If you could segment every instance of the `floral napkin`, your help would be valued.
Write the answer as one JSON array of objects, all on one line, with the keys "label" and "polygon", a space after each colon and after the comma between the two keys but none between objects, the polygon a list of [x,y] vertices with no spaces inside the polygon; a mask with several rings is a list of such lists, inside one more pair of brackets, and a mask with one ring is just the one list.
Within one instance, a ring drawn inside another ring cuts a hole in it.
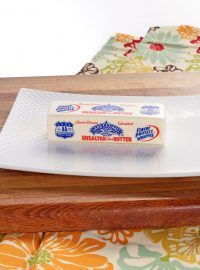
[{"label": "floral napkin", "polygon": [[170,72],[193,71],[200,71],[200,28],[181,25],[183,26],[171,27],[151,27],[144,37],[137,37],[130,35],[120,34],[118,33],[111,37],[100,51],[95,56],[89,64],[88,62],[78,74],[103,74],[123,72],[129,73],[140,72]]}]

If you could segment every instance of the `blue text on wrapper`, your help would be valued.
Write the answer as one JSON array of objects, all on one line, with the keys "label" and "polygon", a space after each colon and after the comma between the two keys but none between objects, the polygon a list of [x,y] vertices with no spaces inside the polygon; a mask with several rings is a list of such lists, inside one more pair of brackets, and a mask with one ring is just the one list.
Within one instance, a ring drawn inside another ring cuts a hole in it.
[{"label": "blue text on wrapper", "polygon": [[160,132],[158,128],[159,127],[157,127],[153,125],[148,125],[150,126],[140,127],[142,128],[137,128],[136,132],[135,137],[137,141],[150,141],[154,139],[158,136]]}]

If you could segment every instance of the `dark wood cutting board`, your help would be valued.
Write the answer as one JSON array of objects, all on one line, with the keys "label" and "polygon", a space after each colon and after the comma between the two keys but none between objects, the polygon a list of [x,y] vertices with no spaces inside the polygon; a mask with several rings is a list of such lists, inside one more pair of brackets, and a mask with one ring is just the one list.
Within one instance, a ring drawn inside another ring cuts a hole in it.
[{"label": "dark wood cutting board", "polygon": [[[106,178],[54,175],[4,170],[0,168],[0,232],[14,232],[21,231],[25,232],[48,231],[105,229],[157,227],[167,227],[200,224],[200,177],[172,178],[153,178],[149,179],[131,178]],[[19,78],[0,78],[0,128],[2,127],[12,106],[19,89],[23,87],[45,90],[76,93],[119,95],[195,95],[200,94],[200,73],[153,73],[151,74],[132,74],[77,76],[43,77]]]}]

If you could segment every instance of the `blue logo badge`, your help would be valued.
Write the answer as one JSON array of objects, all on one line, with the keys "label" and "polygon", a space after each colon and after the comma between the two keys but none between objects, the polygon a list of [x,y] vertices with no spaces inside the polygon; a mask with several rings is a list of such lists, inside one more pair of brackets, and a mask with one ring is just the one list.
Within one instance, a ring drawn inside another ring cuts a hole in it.
[{"label": "blue logo badge", "polygon": [[145,105],[141,107],[141,112],[140,110],[141,114],[155,115],[160,113],[160,109],[159,106],[155,106],[149,105],[150,106]]},{"label": "blue logo badge", "polygon": [[56,111],[59,112],[71,112],[76,111],[80,109],[80,106],[75,104],[71,104],[67,105],[61,105],[57,107]]},{"label": "blue logo badge", "polygon": [[137,140],[138,141],[150,141],[154,139],[158,136],[160,132],[158,128],[158,127],[151,125],[147,126],[141,128],[137,128],[136,132],[135,137]]},{"label": "blue logo badge", "polygon": [[91,108],[91,110],[97,111],[97,110],[108,112],[117,111],[121,112],[125,110],[122,108],[122,107],[114,105],[108,104],[104,105],[98,105],[94,107]]},{"label": "blue logo badge", "polygon": [[109,137],[113,135],[122,136],[123,136],[123,130],[119,127],[113,124],[109,123],[106,121],[103,123],[101,123],[96,125],[91,128],[90,127],[90,132],[94,135],[101,135],[105,137]]},{"label": "blue logo badge", "polygon": [[64,139],[73,137],[74,135],[74,131],[73,127],[74,125],[70,122],[59,122],[55,123],[56,128],[55,129],[55,135],[58,137],[64,138]]}]

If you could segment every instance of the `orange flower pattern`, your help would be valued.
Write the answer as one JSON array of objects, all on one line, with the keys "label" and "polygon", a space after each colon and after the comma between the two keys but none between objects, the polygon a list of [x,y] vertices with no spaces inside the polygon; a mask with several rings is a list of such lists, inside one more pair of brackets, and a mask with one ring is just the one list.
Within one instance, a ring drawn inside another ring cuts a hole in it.
[{"label": "orange flower pattern", "polygon": [[133,237],[134,233],[134,232],[138,232],[142,230],[139,229],[136,229],[132,230],[99,230],[97,231],[99,235],[102,235],[102,237],[104,240],[108,240],[112,243],[114,244],[118,243],[122,245],[126,245],[128,242],[128,238],[129,238]]},{"label": "orange flower pattern", "polygon": [[116,33],[115,37],[115,41],[118,42],[124,43],[132,41],[134,38],[132,35],[124,34],[120,33]]},{"label": "orange flower pattern", "polygon": [[186,39],[190,40],[198,36],[199,34],[200,36],[200,29],[198,28],[187,25],[182,25],[180,26],[179,26],[177,30],[179,34],[182,39]]},{"label": "orange flower pattern", "polygon": [[42,233],[24,233],[19,234],[6,234],[0,243],[0,269],[3,270],[15,270],[24,269],[35,270],[30,267],[29,268],[29,263],[28,263],[30,259],[37,251],[40,245],[42,238]]},{"label": "orange flower pattern", "polygon": [[156,230],[150,229],[144,230],[146,236],[150,238],[154,243],[158,243],[161,241],[163,247],[167,254],[166,257],[174,257],[187,262],[190,263],[196,263],[200,265],[200,227],[183,227],[181,228],[164,229]]},{"label": "orange flower pattern", "polygon": [[80,232],[62,232],[60,233],[46,233],[39,249],[34,256],[29,259],[28,262],[30,267],[36,267],[37,270],[42,269],[61,270],[59,269],[74,270],[112,270],[113,268],[112,264],[109,262],[107,257],[95,253],[105,247],[105,243],[96,239],[84,237],[84,235]]}]

